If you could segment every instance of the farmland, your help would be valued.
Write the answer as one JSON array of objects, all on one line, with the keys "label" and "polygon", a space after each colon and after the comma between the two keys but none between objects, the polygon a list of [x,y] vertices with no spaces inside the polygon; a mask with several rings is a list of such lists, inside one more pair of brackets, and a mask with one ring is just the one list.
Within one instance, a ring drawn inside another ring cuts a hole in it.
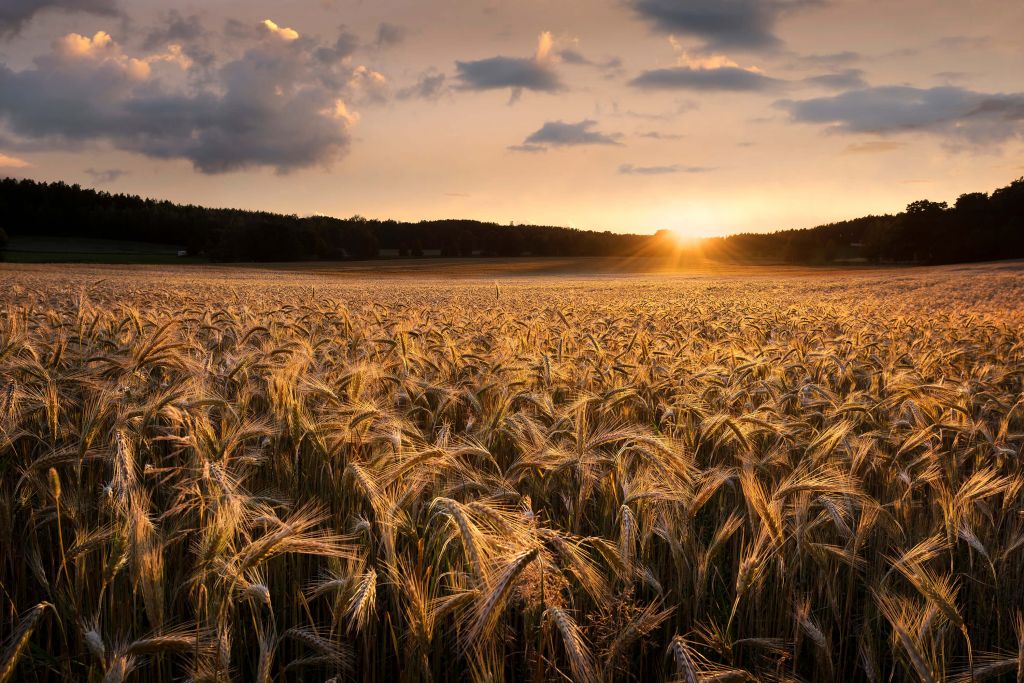
[{"label": "farmland", "polygon": [[1013,262],[981,266],[841,271],[752,268],[667,274],[544,271],[532,277],[499,266],[452,281],[426,266],[412,278],[328,268],[313,270],[3,265],[0,278],[0,681],[463,681],[1024,680],[1024,265]]}]

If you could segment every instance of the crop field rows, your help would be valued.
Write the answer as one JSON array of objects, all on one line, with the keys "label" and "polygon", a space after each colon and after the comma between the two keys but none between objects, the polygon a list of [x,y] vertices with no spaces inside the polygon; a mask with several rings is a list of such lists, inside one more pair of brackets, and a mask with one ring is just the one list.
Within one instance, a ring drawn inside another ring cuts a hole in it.
[{"label": "crop field rows", "polygon": [[0,681],[634,681],[1024,680],[1024,268],[1007,265],[785,276],[539,278],[461,281],[353,278],[209,268],[191,270],[5,267],[0,279]]}]

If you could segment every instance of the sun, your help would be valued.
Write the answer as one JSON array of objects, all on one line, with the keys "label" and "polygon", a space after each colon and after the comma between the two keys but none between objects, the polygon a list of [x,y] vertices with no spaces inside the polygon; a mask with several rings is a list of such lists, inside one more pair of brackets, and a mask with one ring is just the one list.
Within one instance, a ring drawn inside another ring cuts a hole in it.
[{"label": "sun", "polygon": [[680,228],[672,228],[659,230],[656,235],[662,243],[668,248],[676,252],[686,251],[694,249],[699,245],[700,239],[687,232]]},{"label": "sun", "polygon": [[679,228],[669,229],[670,236],[678,248],[683,249],[693,249],[699,244],[700,240],[692,234]]}]

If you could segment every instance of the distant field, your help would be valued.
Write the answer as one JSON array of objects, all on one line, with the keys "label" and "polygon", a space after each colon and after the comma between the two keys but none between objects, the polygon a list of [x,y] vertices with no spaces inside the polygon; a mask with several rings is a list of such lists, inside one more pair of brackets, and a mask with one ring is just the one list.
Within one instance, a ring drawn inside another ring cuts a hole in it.
[{"label": "distant field", "polygon": [[0,640],[9,643],[0,666],[14,680],[277,681],[910,681],[1015,680],[1024,653],[1024,262],[930,268],[783,268],[589,260],[508,260],[256,266],[0,265]]},{"label": "distant field", "polygon": [[705,275],[720,273],[753,273],[768,266],[772,272],[784,274],[822,272],[822,270],[803,266],[775,266],[727,264],[696,257],[673,259],[648,257],[517,257],[513,258],[444,258],[331,262],[308,262],[292,264],[267,264],[265,268],[290,272],[340,276],[348,278],[355,276],[374,277],[436,277],[466,279],[494,277],[520,277],[617,275],[670,275],[674,274]]},{"label": "distant field", "polygon": [[[646,276],[699,278],[718,277],[829,277],[973,272],[985,273],[1024,270],[1024,261],[1012,261],[933,267],[897,267],[858,264],[819,266],[725,263],[702,258],[672,259],[641,257],[568,257],[379,259],[364,261],[334,261],[254,264],[210,264],[188,258],[163,256],[165,260],[142,262],[126,254],[123,262],[112,261],[109,253],[81,262],[78,273],[161,273],[176,278],[272,278],[276,281],[293,279],[298,282],[398,279],[404,280],[429,279],[484,280],[514,278],[540,282],[544,278],[634,278]],[[12,273],[18,269],[17,263],[33,264],[29,272],[45,272],[48,268],[44,260],[23,261],[0,265]]]},{"label": "distant field", "polygon": [[[436,256],[425,258],[398,258],[394,252],[382,253],[381,258],[364,261],[312,261],[281,263],[263,263],[221,264],[227,267],[235,267],[345,275],[375,274],[390,276],[438,276],[459,278],[609,273],[617,274],[713,273],[737,267],[694,255],[674,257],[489,257],[443,258]],[[208,263],[205,257],[177,257],[178,246],[121,241],[47,237],[13,237],[5,256],[6,261],[16,263],[69,263],[131,265],[183,265]],[[816,270],[805,266],[779,266],[768,263],[747,265],[746,268],[768,266],[781,268],[788,272]],[[862,268],[864,264],[835,264],[833,268]]]},{"label": "distant field", "polygon": [[127,241],[57,237],[35,237],[15,236],[10,238],[8,246],[4,253],[4,260],[16,263],[102,263],[121,264],[144,263],[177,263],[200,262],[196,257],[178,258],[177,253],[181,247],[176,246]]}]

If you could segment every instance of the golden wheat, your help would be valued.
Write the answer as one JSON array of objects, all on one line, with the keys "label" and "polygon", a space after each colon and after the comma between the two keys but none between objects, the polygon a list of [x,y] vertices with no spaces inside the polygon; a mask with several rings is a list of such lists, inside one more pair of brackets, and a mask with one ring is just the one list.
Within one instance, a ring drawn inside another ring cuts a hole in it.
[{"label": "golden wheat", "polygon": [[245,271],[8,267],[0,300],[0,638],[5,644],[0,680],[165,681],[179,680],[558,681],[1019,680],[1024,674],[1024,273],[1013,265],[812,275],[708,277],[422,282]]}]

